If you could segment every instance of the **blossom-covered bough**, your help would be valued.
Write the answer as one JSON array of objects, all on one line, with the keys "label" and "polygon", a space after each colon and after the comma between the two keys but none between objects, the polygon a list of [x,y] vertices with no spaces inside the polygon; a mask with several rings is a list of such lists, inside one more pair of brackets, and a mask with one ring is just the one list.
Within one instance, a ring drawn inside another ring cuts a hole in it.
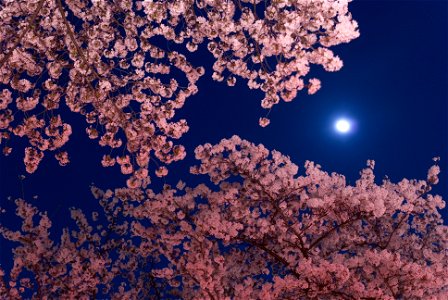
[{"label": "blossom-covered bough", "polygon": [[[41,214],[39,224],[32,223],[37,210],[22,200],[17,201],[17,214],[23,218],[22,230],[15,232],[1,226],[0,233],[6,238],[22,244],[14,250],[14,265],[9,282],[1,281],[4,274],[0,271],[0,296],[15,299],[23,292],[33,291],[36,297],[86,299],[101,295],[116,299],[441,299],[448,293],[448,231],[438,211],[446,205],[440,196],[430,194],[432,186],[438,182],[438,165],[431,166],[426,180],[402,180],[396,184],[384,179],[380,185],[374,182],[374,162],[370,160],[353,187],[347,184],[344,175],[323,172],[319,166],[307,161],[302,175],[298,176],[298,167],[286,156],[234,136],[215,145],[206,144],[195,149],[200,165],[192,168],[192,174],[207,174],[215,185],[208,187],[203,184],[190,188],[180,181],[176,188],[166,186],[162,192],[127,188],[103,191],[94,187],[91,192],[99,199],[109,223],[107,228],[88,221],[81,211],[72,208],[72,215],[80,229],[70,231],[66,228],[59,244],[48,238],[48,231],[51,224],[46,214]],[[92,217],[95,222],[99,216],[95,212]],[[30,275],[19,276],[26,269]]]},{"label": "blossom-covered bough", "polygon": [[[68,153],[62,149],[72,133],[72,126],[64,121],[65,105],[73,112],[84,115],[87,122],[87,134],[92,139],[98,139],[101,146],[125,150],[103,155],[102,166],[112,166],[118,162],[122,173],[129,174],[128,186],[134,188],[149,185],[148,165],[154,161],[157,176],[165,176],[168,171],[164,165],[185,158],[184,146],[173,144],[189,129],[186,120],[175,120],[175,112],[183,106],[187,98],[199,92],[195,83],[204,73],[204,68],[192,65],[180,50],[194,51],[204,43],[215,58],[213,78],[218,81],[225,80],[232,87],[238,77],[246,80],[249,88],[262,90],[265,94],[261,105],[268,110],[281,100],[290,101],[305,87],[311,95],[320,88],[320,81],[314,78],[304,81],[311,64],[321,65],[326,71],[338,71],[342,66],[342,61],[328,48],[341,43],[347,43],[358,36],[357,23],[351,19],[347,0],[323,1],[199,0],[159,1],[66,0],[20,0],[0,2],[0,143],[5,144],[2,151],[7,155],[13,150],[8,140],[14,135],[28,138],[30,146],[25,149],[25,165],[28,173],[35,172],[46,151],[56,151],[55,157],[62,166],[69,162]],[[268,126],[269,120],[265,117],[260,119],[260,126]],[[176,47],[166,47],[167,43],[180,44]]]}]

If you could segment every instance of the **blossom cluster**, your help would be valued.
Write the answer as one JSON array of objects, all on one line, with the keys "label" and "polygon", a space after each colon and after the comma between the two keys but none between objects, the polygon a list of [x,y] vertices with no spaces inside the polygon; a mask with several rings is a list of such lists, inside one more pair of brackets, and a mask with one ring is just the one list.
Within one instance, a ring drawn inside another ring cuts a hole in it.
[{"label": "blossom cluster", "polygon": [[[132,164],[121,164],[121,171],[130,176],[129,181],[135,187],[147,185],[150,181],[147,170],[151,159],[156,159],[165,164],[185,158],[184,146],[174,144],[172,140],[180,138],[189,129],[186,120],[174,120],[175,112],[183,106],[186,99],[197,92],[196,82],[204,73],[204,68],[192,66],[182,54],[174,50],[160,48],[152,39],[159,36],[171,40],[170,33],[153,27],[149,16],[154,13],[150,11],[143,12],[142,2],[123,1],[118,5],[100,1],[89,3],[82,1],[8,1],[1,4],[0,43],[2,50],[0,57],[0,142],[5,144],[4,153],[9,154],[12,148],[6,144],[12,135],[29,138],[30,146],[26,151],[25,162],[28,172],[34,172],[45,151],[57,151],[56,158],[62,166],[69,162],[66,151],[59,151],[69,139],[72,127],[61,119],[61,99],[72,112],[84,115],[88,125],[86,131],[90,139],[97,139],[100,145],[114,149],[123,148],[124,155],[104,156],[103,165],[110,166],[112,162],[131,158]],[[79,29],[74,23],[81,24]]]},{"label": "blossom cluster", "polygon": [[[270,109],[281,100],[289,102],[296,98],[298,91],[307,88],[310,95],[320,90],[320,81],[315,78],[309,79],[307,84],[304,79],[309,72],[312,64],[320,65],[327,71],[338,71],[343,65],[342,60],[331,51],[329,47],[349,42],[359,36],[358,25],[352,18],[348,8],[349,0],[335,1],[263,1],[259,0],[227,1],[197,1],[197,7],[206,9],[206,13],[186,20],[192,32],[189,51],[194,51],[203,40],[208,39],[207,47],[216,60],[213,66],[213,80],[226,81],[229,86],[235,86],[237,76],[247,81],[248,88],[260,89],[265,95],[260,104],[263,108]],[[261,126],[267,126],[266,121],[260,121]]]},{"label": "blossom cluster", "polygon": [[286,156],[234,136],[215,145],[207,144],[197,147],[195,154],[200,164],[191,168],[191,173],[209,176],[214,186],[201,185],[188,187],[181,181],[174,187],[166,185],[161,192],[140,188],[122,188],[104,191],[92,186],[92,192],[102,207],[108,225],[98,224],[99,214],[94,211],[91,222],[80,210],[71,209],[71,214],[77,225],[77,230],[64,230],[60,243],[51,240],[48,234],[51,223],[47,215],[38,211],[23,200],[17,200],[17,215],[23,219],[21,231],[13,231],[1,224],[0,233],[5,238],[20,244],[14,251],[14,266],[8,275],[0,269],[0,298],[19,299],[23,293],[32,292],[35,298],[45,295],[49,298],[84,299],[105,295],[112,299],[160,298],[167,299],[387,299],[442,299],[448,291],[448,227],[444,225],[439,211],[446,205],[440,196],[429,193],[438,179],[438,165],[430,167],[427,180],[402,180],[396,184],[385,178],[381,184],[375,183],[374,162],[370,160],[354,185],[347,184],[344,175],[324,172],[318,164],[307,161],[303,172]]},{"label": "blossom cluster", "polygon": [[[6,142],[14,135],[26,137],[31,144],[26,153],[38,153],[24,157],[28,172],[34,172],[45,151],[57,151],[56,158],[62,166],[68,164],[68,154],[61,149],[69,139],[72,128],[61,119],[63,103],[73,112],[86,116],[88,138],[97,139],[101,146],[124,150],[105,155],[102,162],[103,166],[112,166],[117,161],[131,161],[120,165],[121,171],[128,176],[129,187],[146,187],[151,181],[147,171],[151,160],[156,160],[163,165],[185,158],[185,147],[173,143],[189,130],[186,120],[175,120],[175,112],[183,107],[186,99],[198,92],[196,82],[205,73],[204,68],[193,66],[185,55],[162,45],[172,43],[183,45],[190,51],[195,51],[203,42],[215,58],[213,78],[219,81],[226,79],[228,85],[235,86],[237,76],[247,80],[249,88],[258,89],[266,93],[261,105],[268,110],[281,99],[291,102],[296,96],[298,91],[307,88],[311,95],[320,88],[320,80],[313,78],[305,84],[304,78],[309,72],[311,64],[322,65],[326,71],[336,71],[342,67],[342,62],[328,47],[351,41],[359,35],[356,23],[348,10],[349,0],[289,1],[251,1],[247,0],[229,1],[192,0],[164,1],[152,0],[136,1],[124,0],[117,3],[101,0],[92,1],[78,0],[20,0],[1,2],[0,8],[0,143],[5,144],[3,151],[7,156],[13,149]],[[157,169],[156,176],[165,176],[168,170],[163,166]],[[266,118],[260,118],[260,126],[267,126],[270,121]]]}]

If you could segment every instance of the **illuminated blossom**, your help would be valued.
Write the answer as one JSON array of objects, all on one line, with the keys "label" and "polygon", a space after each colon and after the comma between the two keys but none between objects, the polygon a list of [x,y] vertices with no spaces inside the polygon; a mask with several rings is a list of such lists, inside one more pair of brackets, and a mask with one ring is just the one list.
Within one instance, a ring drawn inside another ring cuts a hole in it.
[{"label": "illuminated blossom", "polygon": [[308,93],[311,95],[315,93],[321,88],[321,84],[320,80],[314,78],[309,80]]},{"label": "illuminated blossom", "polygon": [[[27,3],[19,1],[5,1],[1,6],[0,39],[4,48],[0,57],[0,80],[6,87],[0,92],[0,134],[8,133],[8,139],[15,135],[25,137],[31,146],[43,151],[61,151],[69,137],[69,124],[64,124],[62,129],[47,125],[51,115],[57,115],[62,101],[73,112],[83,115],[88,123],[86,131],[90,139],[98,139],[98,143],[114,156],[121,152],[132,157],[151,157],[163,166],[182,159],[186,153],[173,143],[189,130],[185,120],[175,121],[175,115],[189,97],[198,92],[197,82],[205,73],[205,68],[192,65],[185,55],[166,46],[172,43],[180,44],[183,51],[196,51],[203,43],[213,57],[212,78],[234,87],[239,77],[252,89],[260,89],[264,95],[261,104],[263,108],[270,109],[281,101],[293,101],[305,87],[311,95],[321,87],[318,79],[311,79],[307,85],[303,83],[313,64],[322,66],[326,71],[337,71],[343,66],[341,59],[333,53],[330,47],[349,42],[359,36],[358,26],[348,10],[349,0],[335,1],[192,1],[188,0],[170,1],[121,1],[119,5],[106,1],[97,0],[88,5],[81,1],[47,1],[39,0]],[[48,136],[24,123],[34,115],[43,123],[41,128],[55,135]],[[121,167],[122,171],[131,177],[138,168],[134,163],[143,161],[136,159]],[[260,125],[267,126],[267,118],[261,118]],[[18,30],[22,32],[14,38],[10,35]],[[45,115],[38,111],[39,106],[45,110]],[[172,146],[160,150],[170,141]],[[138,166],[148,168],[148,162]],[[162,42],[153,41],[155,37]]]},{"label": "illuminated blossom", "polygon": [[68,157],[68,153],[66,151],[56,154],[55,156],[61,166],[66,166],[70,161]]},{"label": "illuminated blossom", "polygon": [[[34,293],[36,297],[63,298],[153,299],[155,295],[162,299],[287,299],[291,297],[307,299],[444,299],[448,285],[448,227],[444,225],[439,211],[446,205],[440,196],[429,194],[439,170],[437,165],[430,168],[427,181],[402,179],[397,184],[385,179],[380,185],[375,183],[374,165],[371,160],[353,185],[348,184],[342,174],[324,172],[319,165],[306,160],[303,172],[285,155],[234,136],[215,145],[207,144],[196,147],[195,154],[200,163],[191,172],[209,176],[213,184],[188,187],[180,181],[175,189],[166,184],[160,192],[142,188],[138,178],[128,178],[128,187],[104,191],[92,186],[92,193],[102,206],[102,212],[93,212],[91,221],[81,210],[70,208],[70,214],[76,225],[63,229],[60,239],[50,237],[52,223],[49,217],[22,199],[16,200],[16,213],[22,220],[21,229],[12,230],[0,223],[0,236],[16,244],[11,270],[0,269],[0,299],[22,298]],[[117,162],[122,165],[128,163],[129,156],[117,157]],[[104,218],[107,223],[97,223]]]},{"label": "illuminated blossom", "polygon": [[269,125],[270,121],[268,118],[262,117],[264,118],[260,118],[259,120],[259,124],[261,127],[265,127]]}]

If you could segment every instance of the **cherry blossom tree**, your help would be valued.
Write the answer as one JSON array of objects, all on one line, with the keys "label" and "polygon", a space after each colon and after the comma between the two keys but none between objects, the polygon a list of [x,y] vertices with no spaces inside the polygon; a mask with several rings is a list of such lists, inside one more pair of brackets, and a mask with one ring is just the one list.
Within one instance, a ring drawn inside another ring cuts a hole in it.
[{"label": "cherry blossom tree", "polygon": [[[65,121],[68,110],[86,118],[86,134],[108,149],[101,162],[104,167],[119,165],[121,173],[129,175],[125,187],[106,191],[92,186],[92,192],[102,209],[88,217],[81,209],[71,208],[70,213],[75,225],[64,229],[59,241],[51,238],[52,222],[49,216],[23,199],[16,199],[16,215],[22,220],[19,231],[0,223],[0,235],[15,244],[12,270],[0,269],[0,299],[86,299],[102,297],[122,299],[442,299],[448,292],[448,228],[444,226],[439,211],[446,204],[440,196],[430,194],[433,185],[437,184],[439,168],[436,164],[430,168],[426,179],[375,182],[374,162],[370,160],[354,186],[346,183],[345,176],[322,171],[319,165],[307,161],[302,176],[288,157],[234,136],[215,145],[207,144],[197,147],[195,154],[200,163],[190,169],[192,174],[209,176],[212,183],[189,187],[180,180],[175,188],[166,184],[160,192],[150,185],[150,170],[161,178],[169,173],[166,165],[185,158],[185,147],[174,142],[188,131],[187,120],[174,118],[188,98],[198,93],[197,81],[205,74],[205,67],[193,65],[188,55],[204,45],[214,59],[212,79],[233,86],[242,79],[249,88],[263,91],[261,106],[269,111],[281,101],[292,101],[304,88],[312,95],[322,87],[319,78],[307,78],[311,65],[320,65],[327,71],[339,71],[343,61],[329,48],[358,38],[358,28],[348,9],[349,0],[223,0],[139,0],[5,0],[0,2],[0,139],[5,156],[12,151],[12,136],[25,137],[30,144],[25,147],[24,161],[27,172],[34,173],[47,152],[53,152],[62,167],[70,162],[69,155],[65,148],[75,127]],[[268,126],[270,122],[266,115],[259,118],[259,126]]]},{"label": "cherry blossom tree", "polygon": [[14,266],[7,282],[3,270],[0,274],[0,296],[15,299],[28,290],[34,291],[34,297],[86,299],[104,293],[114,299],[199,299],[444,299],[448,291],[448,231],[438,211],[446,205],[440,196],[430,194],[433,185],[438,183],[439,168],[436,164],[429,169],[426,180],[402,180],[396,184],[385,178],[380,185],[375,182],[374,161],[370,161],[354,185],[349,185],[343,175],[322,171],[319,165],[306,161],[303,175],[298,175],[298,167],[286,156],[234,136],[215,145],[206,144],[197,148],[195,154],[200,164],[191,168],[191,173],[208,175],[213,185],[201,184],[190,189],[181,181],[174,187],[166,186],[158,193],[150,189],[133,189],[125,188],[103,191],[93,186],[92,191],[101,204],[109,226],[93,225],[99,214],[93,213],[91,223],[81,211],[72,208],[71,213],[78,226],[78,230],[65,230],[59,243],[48,238],[51,223],[46,214],[40,213],[38,225],[33,220],[38,211],[21,199],[17,201],[17,214],[24,220],[21,231],[11,231],[2,225],[0,232],[5,238],[21,244],[14,251]]},{"label": "cherry blossom tree", "polygon": [[[204,43],[215,59],[212,78],[234,86],[238,77],[246,80],[249,88],[262,90],[265,95],[261,102],[264,108],[269,109],[281,100],[292,101],[299,91],[306,88],[310,94],[316,93],[322,83],[316,78],[304,80],[312,64],[321,65],[326,71],[338,71],[342,66],[342,60],[329,49],[333,46],[349,42],[360,35],[348,9],[349,0],[321,1],[201,0],[158,1],[104,0],[5,0],[0,3],[0,142],[4,144],[3,153],[7,156],[13,149],[8,141],[12,136],[25,137],[29,140],[24,159],[27,172],[34,172],[47,151],[56,151],[55,157],[63,167],[69,162],[69,155],[63,148],[69,140],[73,127],[64,121],[64,104],[73,112],[84,116],[87,123],[86,132],[91,139],[97,139],[100,145],[116,150],[103,156],[102,166],[119,165],[122,173],[130,175],[127,184],[129,188],[146,187],[150,182],[148,167],[153,160],[156,176],[165,176],[168,172],[165,165],[186,157],[183,145],[173,143],[189,130],[185,119],[175,120],[175,112],[183,106],[186,99],[198,92],[196,82],[205,72],[203,67],[193,66],[182,52],[194,51]],[[268,126],[269,120],[265,117],[260,119],[260,126]],[[167,43],[177,47],[165,47]]]}]

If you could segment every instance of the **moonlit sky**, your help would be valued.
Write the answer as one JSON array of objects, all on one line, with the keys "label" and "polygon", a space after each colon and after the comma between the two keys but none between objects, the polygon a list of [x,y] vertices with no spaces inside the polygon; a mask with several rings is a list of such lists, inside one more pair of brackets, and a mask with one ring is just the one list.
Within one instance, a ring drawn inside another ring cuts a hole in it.
[{"label": "moonlit sky", "polygon": [[[306,159],[320,164],[325,171],[343,173],[352,185],[368,159],[375,159],[378,184],[386,174],[394,182],[406,177],[424,179],[434,156],[441,156],[441,181],[433,191],[448,199],[448,109],[447,105],[448,41],[448,5],[446,1],[352,1],[349,8],[360,27],[361,37],[349,43],[332,48],[344,60],[344,66],[340,72],[329,73],[316,66],[312,67],[312,75],[322,80],[322,89],[310,97],[302,91],[293,102],[276,105],[270,113],[271,124],[265,128],[258,127],[258,119],[267,112],[260,107],[261,92],[251,90],[240,80],[234,88],[211,80],[212,55],[202,50],[189,56],[194,64],[206,66],[207,74],[199,80],[199,94],[188,99],[183,110],[177,112],[178,118],[187,118],[191,130],[179,141],[187,147],[188,155],[184,161],[172,165],[166,182],[175,185],[180,178],[192,186],[206,179],[188,174],[188,167],[195,163],[193,152],[195,146],[208,142],[213,143],[236,134],[244,138],[289,155],[302,171]],[[64,118],[74,127],[68,149],[72,163],[64,168],[58,166],[56,160],[47,154],[36,173],[27,176],[23,183],[23,194],[41,209],[48,211],[55,227],[52,232],[57,241],[62,227],[69,221],[69,207],[75,206],[89,211],[98,207],[88,188],[92,182],[104,189],[125,186],[124,179],[117,168],[101,168],[100,161],[104,150],[94,141],[89,140],[85,133],[85,121],[81,116],[70,114]],[[13,212],[14,206],[6,200],[7,196],[22,197],[22,185],[18,175],[25,174],[22,160],[24,143],[16,139],[17,147],[9,157],[0,156],[0,205]],[[343,117],[353,120],[351,134],[340,134],[334,130],[335,121]],[[0,240],[0,264],[10,267],[9,243]],[[18,228],[17,219],[8,215],[0,217],[2,223]],[[159,190],[163,182],[154,180],[154,189]],[[446,209],[442,212],[447,224],[448,214]],[[38,199],[32,200],[33,195],[38,195]]]}]

